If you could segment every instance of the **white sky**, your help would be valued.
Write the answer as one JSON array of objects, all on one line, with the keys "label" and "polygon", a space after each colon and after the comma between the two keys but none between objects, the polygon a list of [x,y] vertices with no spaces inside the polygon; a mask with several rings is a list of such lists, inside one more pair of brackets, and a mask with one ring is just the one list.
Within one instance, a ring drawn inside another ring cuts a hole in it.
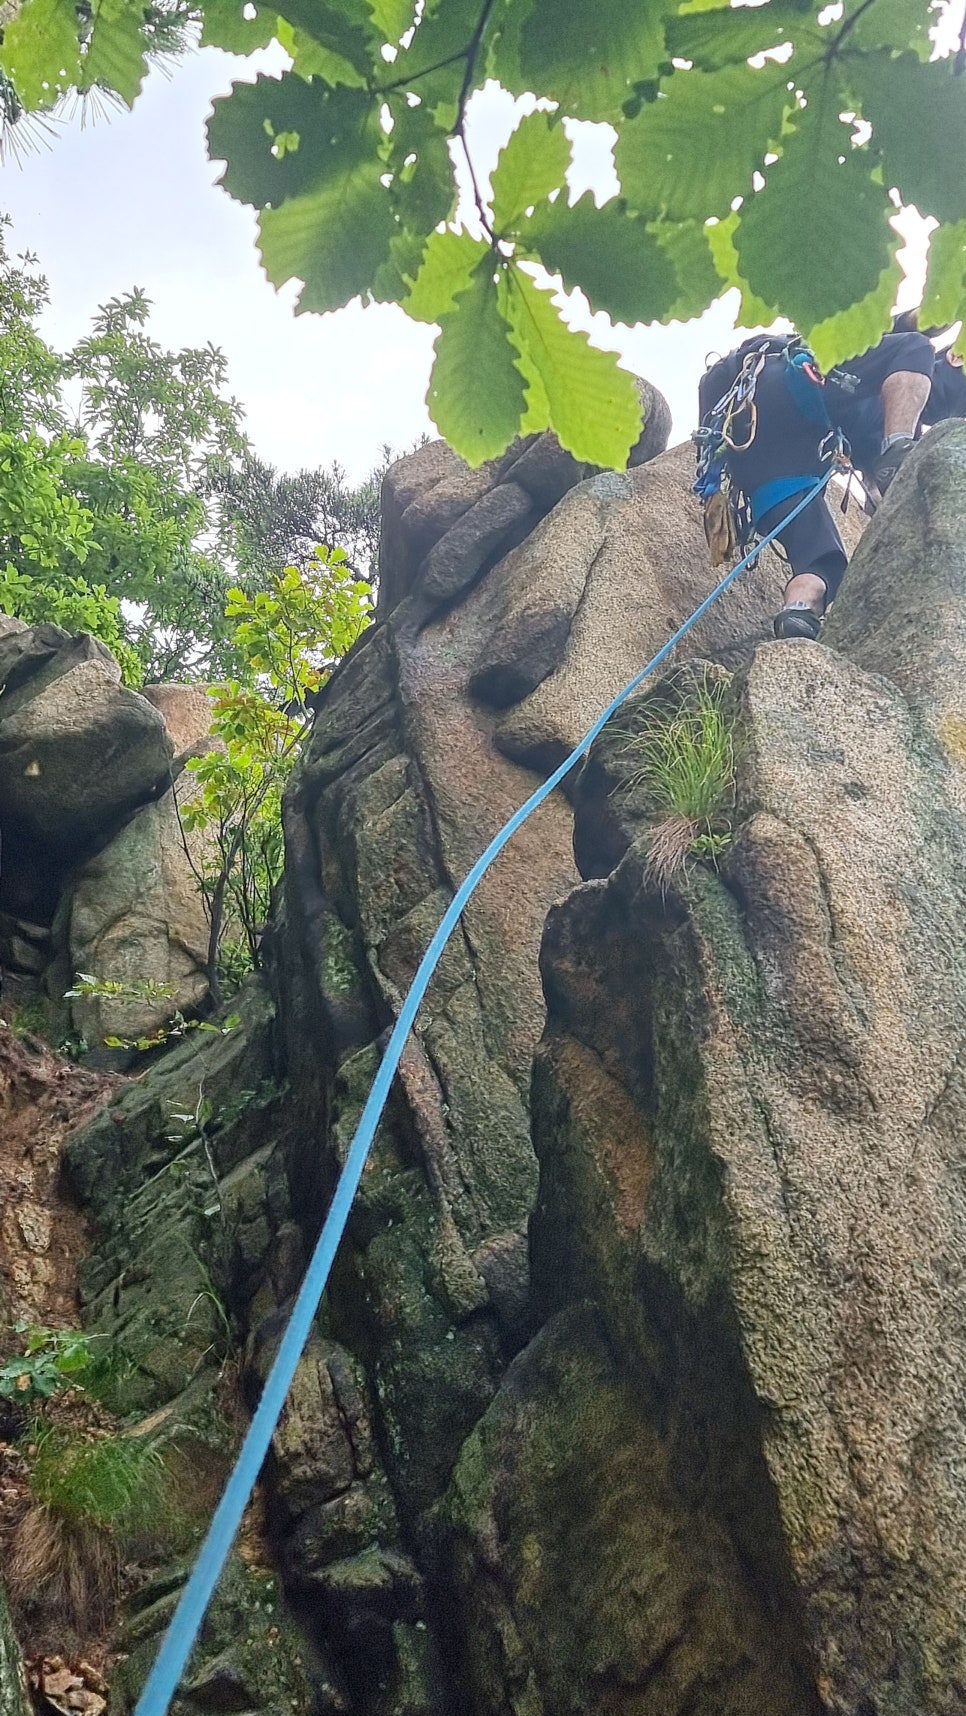
[{"label": "white sky", "polygon": [[[162,344],[176,348],[213,342],[227,354],[231,389],[245,407],[247,429],[259,454],[285,470],[340,461],[353,479],[361,479],[377,460],[383,443],[403,450],[424,432],[435,434],[424,407],[435,330],[411,321],[396,306],[352,306],[326,317],[293,315],[294,287],[276,293],[262,273],[255,245],[255,214],[215,186],[220,169],[206,159],[204,124],[213,97],[227,91],[233,79],[253,76],[252,63],[206,49],[183,62],[170,77],[153,72],[133,112],[112,112],[82,126],[78,117],[59,126],[50,146],[0,167],[0,205],[13,219],[10,249],[36,251],[53,293],[43,333],[55,346],[66,347],[85,331],[97,304],[136,285],[145,289],[154,306],[149,330]],[[674,440],[686,437],[694,423],[697,382],[708,351],[726,351],[732,342],[735,294],[729,294],[695,323],[611,331],[602,317],[599,343],[619,348],[626,364],[661,387],[674,412]],[[476,98],[471,144],[478,169],[487,174],[514,121],[514,103],[493,87]],[[593,136],[577,157],[581,184],[607,185],[608,153]]]}]

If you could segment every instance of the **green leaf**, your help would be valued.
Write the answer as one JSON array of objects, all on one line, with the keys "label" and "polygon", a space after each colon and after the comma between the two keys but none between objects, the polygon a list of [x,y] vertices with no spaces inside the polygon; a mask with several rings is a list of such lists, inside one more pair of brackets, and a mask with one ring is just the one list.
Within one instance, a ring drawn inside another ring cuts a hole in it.
[{"label": "green leaf", "polygon": [[457,190],[447,132],[436,125],[433,114],[425,105],[410,106],[398,95],[389,102],[394,124],[389,140],[388,164],[394,175],[392,193],[394,206],[403,224],[415,227],[421,237],[451,216],[456,204]]},{"label": "green leaf", "polygon": [[506,289],[494,279],[494,261],[487,255],[476,265],[469,286],[457,296],[454,309],[441,317],[427,402],[433,420],[450,445],[473,467],[501,454],[518,433],[524,410],[524,384],[509,338],[509,329],[499,306]]},{"label": "green leaf", "polygon": [[396,59],[386,70],[392,86],[413,91],[435,115],[438,123],[449,130],[455,125],[468,56],[480,19],[480,0],[444,0],[434,9],[428,5],[407,49],[401,49]]},{"label": "green leaf", "polygon": [[525,378],[547,402],[550,425],[563,446],[579,460],[605,467],[625,469],[629,452],[641,433],[642,407],[633,375],[619,367],[616,355],[592,346],[586,334],[568,329],[551,301],[550,294],[538,288],[531,277],[517,266],[511,266],[508,314]]},{"label": "green leaf", "polygon": [[845,127],[836,118],[836,102],[803,110],[798,130],[786,138],[782,158],[767,168],[765,188],[743,205],[736,236],[739,269],[753,291],[773,302],[804,332],[864,299],[875,288],[890,257],[891,232],[887,223],[893,211],[885,189],[870,179],[868,153],[851,147]]},{"label": "green leaf", "polygon": [[940,221],[958,221],[966,216],[966,79],[955,74],[953,58],[923,64],[911,53],[893,59],[887,50],[853,57],[848,64],[848,79],[861,104],[861,113],[873,126],[872,148],[882,153],[885,184],[898,187],[904,203],[914,203],[922,213],[935,215]]},{"label": "green leaf", "polygon": [[801,7],[771,0],[769,5],[731,7],[715,4],[714,9],[669,18],[666,27],[667,57],[691,60],[698,68],[710,71],[746,62],[752,55],[778,46],[794,37],[794,26],[803,22]]},{"label": "green leaf", "polygon": [[657,242],[674,269],[677,281],[677,294],[666,315],[666,320],[687,321],[699,316],[722,293],[722,280],[716,271],[708,241],[709,229],[699,222],[658,222],[649,223]]},{"label": "green leaf", "polygon": [[734,212],[726,219],[704,228],[716,271],[725,288],[738,288],[741,293],[741,305],[736,325],[743,328],[769,327],[780,314],[774,305],[769,305],[755,295],[740,274],[735,239],[739,216]]},{"label": "green leaf", "polygon": [[665,57],[663,20],[669,8],[663,0],[586,0],[534,0],[520,29],[518,50],[510,32],[494,46],[493,69],[502,82],[507,74],[514,94],[528,88],[559,102],[563,111],[576,118],[599,120],[616,118],[636,85],[654,80]]},{"label": "green leaf", "polygon": [[[253,83],[234,83],[230,95],[216,100],[207,126],[210,157],[228,162],[221,182],[232,197],[260,208],[276,208],[287,199],[301,193],[337,168],[346,155],[355,162],[368,142],[374,164],[383,139],[368,94],[351,89],[330,89],[290,72],[280,77],[259,76]],[[278,137],[298,137],[298,146],[279,150]]]},{"label": "green leaf", "polygon": [[900,242],[898,235],[890,234],[892,253],[875,286],[865,297],[847,309],[811,327],[808,331],[809,342],[821,367],[829,369],[835,364],[869,350],[891,328],[893,308],[903,273],[894,256]]},{"label": "green leaf", "polygon": [[676,72],[664,82],[659,96],[623,127],[615,152],[617,170],[629,205],[641,212],[681,219],[728,215],[733,198],[750,190],[753,173],[781,132],[783,111],[789,100],[786,69],[769,61],[762,69],[731,66],[715,72],[692,71]]},{"label": "green leaf", "polygon": [[454,309],[456,298],[468,290],[474,273],[488,253],[489,247],[484,240],[475,238],[466,231],[454,232],[448,229],[441,233],[432,233],[425,246],[421,265],[403,306],[409,316],[418,321],[437,323]]},{"label": "green leaf", "polygon": [[95,0],[92,14],[91,33],[83,61],[79,88],[85,92],[97,86],[116,92],[130,109],[140,91],[147,68],[146,47],[143,30],[143,10],[132,5],[130,0]]},{"label": "green leaf", "polygon": [[279,208],[265,208],[259,217],[259,249],[267,275],[276,287],[295,277],[305,284],[298,301],[299,314],[311,310],[323,313],[340,308],[358,295],[368,302],[374,278],[390,256],[390,244],[397,231],[388,193],[380,181],[382,162],[364,152],[364,139],[356,139],[360,150],[354,158],[348,143],[340,150],[333,149],[328,174],[304,195],[287,199]]},{"label": "green leaf", "polygon": [[587,192],[574,206],[568,206],[562,198],[539,209],[523,229],[522,242],[534,249],[547,269],[562,276],[567,291],[578,288],[585,293],[593,311],[605,311],[613,320],[631,325],[660,319],[668,313],[679,293],[675,268],[643,217],[628,214],[622,200],[613,200],[598,210],[591,193]]},{"label": "green leaf", "polygon": [[339,0],[339,4],[329,4],[324,0],[275,0],[275,8],[278,14],[294,32],[293,40],[298,54],[298,68],[304,76],[319,75],[332,85],[365,86],[372,71],[372,57],[367,32],[370,20],[364,0]]},{"label": "green leaf", "polygon": [[926,284],[920,314],[920,325],[925,326],[947,326],[966,317],[966,221],[961,221],[935,230],[930,238]]},{"label": "green leaf", "polygon": [[37,110],[52,106],[59,95],[78,84],[81,74],[76,9],[72,0],[25,0],[20,10],[4,25],[0,64],[16,87],[18,98],[26,110]]},{"label": "green leaf", "polygon": [[502,235],[513,231],[528,209],[540,203],[563,185],[571,154],[569,141],[556,116],[542,112],[535,112],[523,117],[501,151],[491,180],[494,230]]},{"label": "green leaf", "polygon": [[274,7],[257,6],[254,18],[245,17],[249,7],[245,0],[205,0],[202,22],[201,46],[211,46],[234,54],[247,54],[266,47],[276,34],[277,15]]},{"label": "green leaf", "polygon": [[409,29],[413,22],[415,7],[415,0],[368,0],[368,7],[377,30],[382,41],[394,45],[398,43],[402,35]]},{"label": "green leaf", "polygon": [[893,49],[911,48],[921,60],[929,60],[932,49],[928,31],[936,16],[922,0],[876,0],[873,5],[864,4],[862,0],[849,0],[843,20],[836,26],[839,34],[848,28],[847,45],[863,49],[886,47]]}]

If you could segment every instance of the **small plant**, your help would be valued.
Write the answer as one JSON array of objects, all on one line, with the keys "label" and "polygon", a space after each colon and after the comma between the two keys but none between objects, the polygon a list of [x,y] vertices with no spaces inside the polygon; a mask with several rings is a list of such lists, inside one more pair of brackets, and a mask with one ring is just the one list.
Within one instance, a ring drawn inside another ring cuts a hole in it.
[{"label": "small plant", "polygon": [[[240,1022],[240,1015],[232,1014],[219,1024],[195,1018],[188,1018],[176,1007],[156,1030],[133,1038],[116,1035],[105,1036],[103,1040],[105,1047],[145,1052],[163,1046],[193,1030],[201,1030],[226,1034],[235,1029]],[[153,1002],[173,999],[174,992],[169,984],[149,979],[126,982],[100,978],[90,974],[78,973],[74,987],[63,994],[65,1000],[100,998]]]},{"label": "small plant", "polygon": [[19,1003],[14,1012],[9,1026],[16,1037],[31,1036],[46,1038],[50,1030],[50,1018],[47,1004],[43,996],[34,996]]},{"label": "small plant", "polygon": [[639,767],[622,785],[627,792],[643,785],[658,812],[664,812],[655,822],[649,834],[649,878],[664,891],[692,854],[714,862],[730,843],[731,834],[727,819],[735,801],[735,752],[733,722],[725,700],[725,687],[705,679],[670,712],[655,702],[647,728],[629,739],[623,750]]},{"label": "small plant", "polygon": [[24,1337],[22,1354],[0,1365],[0,1398],[13,1399],[29,1404],[47,1399],[60,1390],[84,1384],[96,1369],[97,1359],[93,1338],[74,1328],[55,1328],[18,1323],[15,1327],[16,1333]]},{"label": "small plant", "polygon": [[167,1477],[161,1454],[151,1445],[133,1437],[113,1434],[80,1436],[40,1422],[26,1440],[32,1503],[19,1523],[11,1543],[4,1571],[12,1600],[20,1615],[40,1607],[47,1624],[55,1623],[84,1637],[106,1625],[111,1620],[118,1598],[122,1547],[142,1534],[156,1528],[165,1515]]}]

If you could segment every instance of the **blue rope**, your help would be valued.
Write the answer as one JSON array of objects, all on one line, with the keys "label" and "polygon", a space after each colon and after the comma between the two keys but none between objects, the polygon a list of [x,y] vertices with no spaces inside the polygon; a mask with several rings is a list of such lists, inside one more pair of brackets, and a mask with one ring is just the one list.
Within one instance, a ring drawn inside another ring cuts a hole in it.
[{"label": "blue rope", "polygon": [[407,1038],[431,978],[447,942],[478,882],[524,821],[545,800],[587,751],[613,714],[670,653],[764,547],[826,486],[835,469],[833,464],[785,519],[735,565],[653,658],[612,701],[569,756],[511,817],[478,859],[455,894],[419,966],[393,1030],[357,1128],[329,1210],[259,1402],[193,1570],[184,1589],[135,1710],[134,1716],[166,1716],[265,1458],[328,1279],[370,1149]]}]

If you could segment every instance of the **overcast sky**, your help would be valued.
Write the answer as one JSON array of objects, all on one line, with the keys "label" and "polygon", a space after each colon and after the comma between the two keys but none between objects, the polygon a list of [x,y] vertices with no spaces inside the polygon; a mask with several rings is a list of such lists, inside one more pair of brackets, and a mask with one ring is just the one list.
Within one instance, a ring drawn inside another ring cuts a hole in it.
[{"label": "overcast sky", "polygon": [[[133,113],[112,112],[82,126],[77,118],[59,126],[49,146],[0,167],[0,204],[13,219],[10,248],[35,250],[51,283],[52,305],[43,331],[56,346],[68,346],[85,330],[98,303],[137,284],[154,302],[150,332],[171,347],[215,343],[227,354],[231,388],[244,406],[249,433],[260,455],[288,470],[340,460],[353,478],[362,478],[377,460],[383,443],[404,449],[425,432],[434,433],[424,407],[435,330],[412,322],[395,306],[352,306],[326,317],[293,315],[294,287],[276,293],[262,273],[255,245],[255,213],[231,200],[215,183],[221,169],[206,159],[204,124],[213,97],[227,91],[233,79],[253,76],[252,64],[208,49],[190,56],[169,77],[153,72]],[[613,339],[629,367],[655,381],[672,403],[675,440],[693,427],[697,381],[709,350],[725,351],[732,342],[733,307],[730,295],[695,324],[617,331]],[[478,98],[473,159],[487,173],[513,122],[513,102],[493,89]],[[607,186],[607,149],[586,128],[579,184]]]}]

